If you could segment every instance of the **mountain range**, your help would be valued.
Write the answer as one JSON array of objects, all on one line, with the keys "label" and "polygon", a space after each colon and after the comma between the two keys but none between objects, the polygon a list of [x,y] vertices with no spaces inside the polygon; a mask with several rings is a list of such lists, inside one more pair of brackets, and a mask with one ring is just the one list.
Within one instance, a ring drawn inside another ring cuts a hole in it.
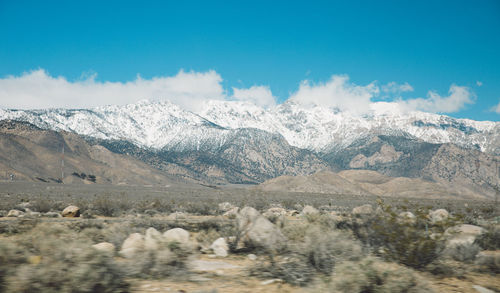
[{"label": "mountain range", "polygon": [[46,130],[78,136],[90,146],[102,146],[111,153],[128,157],[142,163],[165,175],[213,184],[236,183],[259,183],[284,175],[296,176],[312,174],[322,170],[338,172],[345,170],[372,170],[385,176],[413,178],[455,186],[482,197],[493,197],[498,186],[498,164],[500,153],[500,122],[475,121],[422,112],[406,112],[393,103],[379,102],[371,104],[371,110],[362,115],[314,105],[303,105],[290,100],[268,110],[247,102],[231,101],[207,101],[198,113],[187,111],[170,102],[143,101],[122,106],[113,105],[88,109],[58,109],[24,110],[0,109],[0,120],[27,123],[40,131]]}]

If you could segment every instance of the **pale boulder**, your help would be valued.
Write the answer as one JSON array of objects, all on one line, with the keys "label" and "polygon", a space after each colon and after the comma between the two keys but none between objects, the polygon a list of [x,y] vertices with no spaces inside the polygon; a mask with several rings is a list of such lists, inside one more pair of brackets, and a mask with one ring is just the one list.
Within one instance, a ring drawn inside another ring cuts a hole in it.
[{"label": "pale boulder", "polygon": [[447,210],[443,209],[438,209],[434,211],[430,211],[428,216],[432,224],[435,224],[440,223],[445,221],[449,218],[449,214]]},{"label": "pale boulder", "polygon": [[244,207],[237,216],[237,221],[240,233],[240,239],[243,243],[264,248],[268,250],[278,250],[284,247],[286,243],[286,238],[277,227],[253,208],[249,207]]},{"label": "pale boulder", "polygon": [[366,205],[363,205],[353,208],[352,213],[354,215],[368,215],[373,213],[373,209],[372,205],[368,204],[364,204]]},{"label": "pale boulder", "polygon": [[308,215],[317,214],[320,212],[317,209],[309,205],[306,205],[302,210],[302,215]]},{"label": "pale boulder", "polygon": [[133,233],[129,235],[129,236],[124,242],[121,249],[119,253],[124,257],[127,258],[132,258],[138,253],[144,250],[144,244],[145,246],[144,240],[144,236],[138,233]]},{"label": "pale boulder", "polygon": [[23,212],[19,210],[13,209],[8,212],[7,217],[19,217],[25,214],[23,213],[25,212]]},{"label": "pale boulder", "polygon": [[224,202],[219,204],[218,205],[218,209],[223,212],[226,212],[234,208],[235,208],[235,206],[228,202]]},{"label": "pale boulder", "polygon": [[230,209],[223,214],[223,216],[227,217],[232,219],[236,217],[239,211],[239,207],[234,207]]},{"label": "pale boulder", "polygon": [[79,217],[80,215],[80,211],[79,207],[72,205],[71,205],[67,207],[61,212],[62,217]]},{"label": "pale boulder", "polygon": [[163,239],[163,235],[153,227],[149,227],[146,231],[144,239],[144,248],[147,250],[154,250],[158,249]]},{"label": "pale boulder", "polygon": [[449,228],[445,231],[444,235],[448,238],[447,246],[451,246],[471,244],[473,243],[477,237],[485,232],[484,228],[478,226],[467,224],[460,224],[462,225],[457,225]]},{"label": "pale boulder", "polygon": [[189,236],[190,238],[189,232],[181,228],[172,228],[174,229],[167,230],[163,235],[163,239],[167,242],[177,242],[181,244],[189,244]]},{"label": "pale boulder", "polygon": [[412,213],[408,211],[404,212],[402,212],[398,215],[398,219],[400,223],[405,223],[410,224],[412,225],[416,223],[416,216]]},{"label": "pale boulder", "polygon": [[99,251],[100,251],[113,255],[115,252],[115,245],[111,243],[107,242],[103,242],[96,244],[92,245],[93,248]]},{"label": "pale boulder", "polygon": [[228,254],[229,247],[225,239],[221,237],[221,238],[216,239],[211,245],[210,247],[213,251],[216,256],[221,257],[226,257]]}]

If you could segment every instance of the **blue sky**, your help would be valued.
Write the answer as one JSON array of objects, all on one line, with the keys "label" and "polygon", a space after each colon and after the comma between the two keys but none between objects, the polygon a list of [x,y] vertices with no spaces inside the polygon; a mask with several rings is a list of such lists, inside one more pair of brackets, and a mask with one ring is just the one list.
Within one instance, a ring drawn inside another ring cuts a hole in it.
[{"label": "blue sky", "polygon": [[[442,97],[448,96],[451,85],[467,88],[470,101],[460,107],[439,109],[453,117],[500,121],[500,114],[490,110],[500,103],[500,1],[494,1],[199,1],[12,1],[0,0],[0,79],[21,78],[23,73],[42,68],[48,77],[63,77],[70,83],[96,75],[93,83],[118,82],[124,83],[136,80],[138,73],[144,80],[178,75],[179,71],[205,73],[213,71],[222,79],[221,84],[224,90],[231,92],[233,88],[248,88],[261,85],[268,87],[278,102],[282,102],[298,91],[302,81],[309,80],[311,86],[328,83],[333,75],[349,75],[349,85],[367,86],[373,82],[381,88],[391,82],[411,85],[412,91],[397,92],[388,96],[381,94],[374,95],[370,100],[409,100],[429,98],[429,90]],[[0,95],[0,105],[8,105],[6,95]]]}]

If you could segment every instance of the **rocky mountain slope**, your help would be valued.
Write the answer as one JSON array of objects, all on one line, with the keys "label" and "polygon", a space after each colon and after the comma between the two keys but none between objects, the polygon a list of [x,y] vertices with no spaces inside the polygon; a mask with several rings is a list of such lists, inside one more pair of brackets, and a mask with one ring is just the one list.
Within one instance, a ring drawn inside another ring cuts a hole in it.
[{"label": "rocky mountain slope", "polygon": [[176,151],[211,150],[217,149],[231,137],[231,130],[246,128],[253,128],[280,135],[292,146],[316,152],[329,153],[346,147],[361,138],[371,135],[410,136],[431,143],[452,143],[462,147],[475,148],[487,153],[500,155],[500,123],[486,121],[482,122],[463,119],[455,119],[447,116],[421,112],[404,112],[392,103],[372,103],[371,111],[361,116],[328,108],[316,106],[305,106],[289,101],[270,109],[264,109],[249,103],[233,101],[208,101],[200,113],[189,112],[169,102],[156,102],[143,101],[123,106],[108,106],[89,109],[70,110],[62,109],[32,110],[0,110],[0,120],[8,119],[28,122],[45,129],[63,130],[98,139],[115,140],[127,140],[138,146],[162,150]]},{"label": "rocky mountain slope", "polygon": [[[72,183],[84,183],[89,184],[96,183],[156,185],[167,185],[179,182],[176,178],[171,177],[140,161],[131,157],[114,153],[104,147],[97,145],[91,146],[87,142],[77,135],[65,132],[58,132],[40,129],[30,124],[11,121],[0,121],[0,178],[4,180],[10,180],[10,174],[16,180],[21,180],[51,182],[57,182]],[[64,169],[61,168],[61,162],[64,158]],[[61,152],[64,144],[64,157]],[[64,178],[61,177],[64,170]]]},{"label": "rocky mountain slope", "polygon": [[307,193],[323,193],[327,194],[358,195],[391,196],[406,197],[441,198],[486,198],[481,191],[477,192],[447,183],[430,181],[419,178],[393,177],[386,176],[375,171],[363,170],[347,170],[337,173],[325,171],[306,176],[282,176],[268,180],[260,184],[257,189],[265,191],[285,191]]},{"label": "rocky mountain slope", "polygon": [[[372,170],[389,177],[407,177],[414,184],[427,185],[412,179],[417,178],[446,187],[453,184],[465,190],[462,194],[483,194],[488,197],[493,197],[499,184],[496,166],[500,153],[500,122],[481,122],[421,112],[404,112],[392,103],[381,102],[372,104],[370,112],[360,115],[317,106],[305,106],[289,101],[269,109],[263,109],[250,103],[231,101],[210,101],[197,113],[187,111],[169,102],[156,102],[143,101],[123,106],[107,106],[90,109],[0,110],[0,120],[13,120],[28,123],[45,131],[50,130],[65,136],[82,137],[89,145],[85,148],[98,149],[104,147],[112,153],[133,157],[153,167],[161,174],[211,183],[258,183],[284,175],[295,176],[306,176],[322,170]],[[357,183],[350,187],[341,187],[355,194],[366,190]],[[6,167],[14,168],[12,159]],[[14,146],[7,151],[16,151]],[[382,188],[386,193],[391,190]]]}]

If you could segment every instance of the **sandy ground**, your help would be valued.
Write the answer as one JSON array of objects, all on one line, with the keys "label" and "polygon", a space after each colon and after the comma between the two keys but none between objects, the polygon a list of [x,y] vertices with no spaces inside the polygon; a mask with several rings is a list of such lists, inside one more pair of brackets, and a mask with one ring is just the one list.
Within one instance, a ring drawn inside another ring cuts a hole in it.
[{"label": "sandy ground", "polygon": [[[278,280],[264,280],[253,277],[249,277],[246,271],[248,267],[252,266],[255,261],[249,260],[246,256],[238,255],[231,255],[225,258],[212,258],[206,255],[200,255],[192,272],[189,276],[184,276],[173,279],[157,280],[133,280],[132,292],[184,292],[188,293],[215,292],[219,293],[246,292],[286,292],[314,292],[314,289],[308,288],[297,287],[282,283]],[[450,278],[439,278],[427,273],[422,273],[421,276],[427,280],[436,293],[445,292],[453,292],[476,293],[480,292],[473,288],[473,284],[486,288],[495,292],[500,292],[500,277],[493,275],[473,273],[467,274],[464,279]]]}]

